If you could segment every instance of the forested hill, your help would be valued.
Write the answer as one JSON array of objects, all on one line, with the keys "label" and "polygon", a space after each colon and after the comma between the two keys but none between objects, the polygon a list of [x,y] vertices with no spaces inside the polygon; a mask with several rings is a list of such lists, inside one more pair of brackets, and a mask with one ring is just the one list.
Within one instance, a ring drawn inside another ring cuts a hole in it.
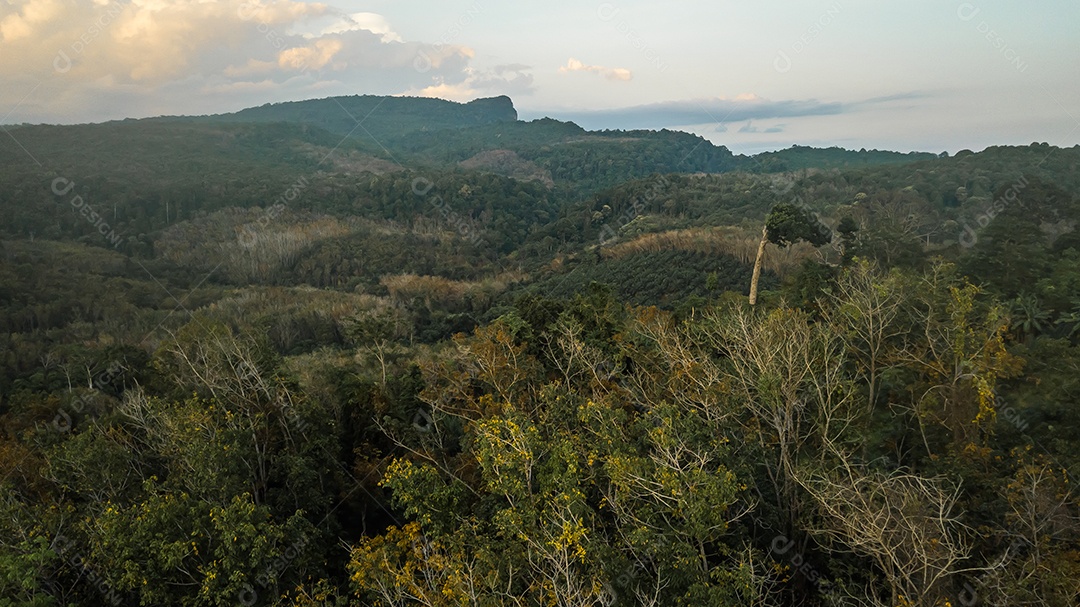
[{"label": "forested hill", "polygon": [[459,103],[433,98],[357,95],[270,104],[225,114],[168,118],[201,122],[267,123],[284,122],[312,125],[340,135],[372,136],[379,139],[394,137],[415,131],[433,132],[448,129],[503,122],[517,121],[517,113],[510,98],[505,96],[477,99],[467,103]]},{"label": "forested hill", "polygon": [[350,139],[374,153],[412,165],[421,165],[482,170],[521,179],[530,179],[571,188],[583,194],[653,173],[716,173],[737,170],[777,172],[817,168],[849,168],[933,158],[934,154],[811,148],[801,146],[751,157],[732,154],[727,148],[691,134],[675,131],[620,130],[588,131],[571,122],[549,118],[519,122],[512,100],[504,96],[458,103],[436,99],[362,95],[270,104],[233,113],[207,116],[167,117],[155,120],[210,124],[231,123],[289,123],[316,127]]},{"label": "forested hill", "polygon": [[773,152],[764,152],[754,156],[760,171],[767,172],[778,172],[802,170],[816,168],[853,168],[884,164],[899,164],[935,158],[940,156],[925,152],[913,152],[905,153],[889,151],[861,149],[857,151],[834,147],[822,149],[805,146],[795,145],[790,148]]},{"label": "forested hill", "polygon": [[517,167],[530,167],[544,178],[585,191],[610,186],[629,179],[654,173],[695,172],[718,173],[750,167],[752,163],[745,157],[733,155],[727,148],[715,145],[699,136],[677,131],[586,131],[573,123],[547,119],[526,122],[497,123],[489,125],[445,131],[437,134],[416,132],[392,139],[388,145],[423,162],[445,165],[473,166],[498,171],[502,161]]},{"label": "forested hill", "polygon": [[[0,144],[0,606],[312,607],[511,605],[877,607],[1006,604],[1070,607],[1080,604],[1080,449],[1080,147],[1004,146],[946,156],[800,147],[749,157],[677,131],[589,131],[553,118],[522,122],[506,97],[461,104],[425,99],[349,97],[264,106],[224,116],[150,119],[73,126],[19,125]],[[759,300],[747,301],[760,251]]]}]

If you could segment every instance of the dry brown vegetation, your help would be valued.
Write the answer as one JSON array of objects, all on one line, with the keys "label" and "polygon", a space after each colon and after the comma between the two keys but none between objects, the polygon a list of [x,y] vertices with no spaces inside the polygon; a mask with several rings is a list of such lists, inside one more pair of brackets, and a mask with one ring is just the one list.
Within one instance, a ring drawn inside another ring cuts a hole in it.
[{"label": "dry brown vegetation", "polygon": [[271,207],[267,209],[228,209],[177,224],[165,230],[155,242],[157,256],[182,265],[210,270],[220,263],[217,270],[231,281],[241,283],[259,283],[272,282],[282,269],[293,264],[302,253],[321,240],[344,236],[364,229],[387,237],[403,234],[410,230],[390,221],[353,218],[344,219]]},{"label": "dry brown vegetation", "polygon": [[386,299],[367,294],[361,294],[302,286],[298,287],[250,287],[237,292],[235,296],[226,297],[206,307],[207,314],[220,315],[223,319],[236,317],[251,318],[266,315],[284,316],[309,311],[316,312],[336,322],[340,322],[361,312],[381,309],[387,306]]},{"label": "dry brown vegetation", "polygon": [[396,163],[358,152],[352,151],[333,150],[324,146],[318,146],[305,143],[300,146],[301,150],[320,161],[328,160],[332,168],[347,173],[354,173],[368,172],[378,175],[401,171],[405,169]]},{"label": "dry brown vegetation", "polygon": [[538,180],[550,189],[554,184],[550,171],[546,170],[532,162],[524,159],[512,150],[499,149],[483,151],[470,158],[460,162],[459,166],[465,169],[476,170],[484,170],[523,181]]},{"label": "dry brown vegetation", "polygon": [[[733,226],[694,228],[644,234],[634,239],[601,249],[601,255],[607,259],[619,259],[636,254],[669,250],[680,250],[704,253],[712,255],[727,254],[748,265],[753,264],[761,236],[749,229]],[[782,276],[799,266],[806,259],[822,255],[812,244],[801,242],[785,248],[767,247],[763,260],[763,268]]]},{"label": "dry brown vegetation", "polygon": [[423,276],[412,274],[388,275],[381,278],[380,282],[389,292],[391,299],[400,304],[420,300],[427,308],[442,307],[453,309],[482,309],[490,305],[494,299],[511,285],[524,281],[528,277],[522,272],[509,271],[478,281],[458,281],[439,276]]}]

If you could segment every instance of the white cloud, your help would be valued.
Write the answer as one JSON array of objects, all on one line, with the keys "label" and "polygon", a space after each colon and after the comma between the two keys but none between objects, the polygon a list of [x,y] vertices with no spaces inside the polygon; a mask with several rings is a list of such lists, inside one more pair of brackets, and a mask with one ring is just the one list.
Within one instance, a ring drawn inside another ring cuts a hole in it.
[{"label": "white cloud", "polygon": [[0,116],[8,112],[30,92],[34,91],[7,120],[64,122],[168,113],[193,113],[195,107],[216,107],[218,111],[304,96],[310,92],[393,94],[434,85],[471,86],[481,91],[493,85],[469,67],[474,54],[467,46],[403,41],[383,16],[373,13],[347,14],[328,5],[287,0],[27,0],[0,0]]},{"label": "white cloud", "polygon": [[383,42],[404,42],[399,34],[395,32],[384,17],[375,13],[365,12],[359,12],[347,15],[322,31],[323,34],[330,34],[361,29],[380,35]]},{"label": "white cloud", "polygon": [[518,64],[498,65],[488,70],[467,69],[465,80],[455,83],[439,82],[430,86],[410,91],[406,94],[428,97],[435,97],[457,101],[467,101],[480,97],[505,95],[513,97],[532,94],[535,90],[530,66]]},{"label": "white cloud", "polygon": [[444,82],[421,88],[423,89],[407,91],[406,95],[413,96],[430,97],[450,100],[455,101],[465,101],[473,99],[477,97],[477,91],[465,82],[454,84],[449,84]]},{"label": "white cloud", "polygon": [[339,39],[324,39],[317,40],[309,46],[292,48],[282,51],[278,55],[278,65],[282,68],[302,71],[307,70],[319,70],[326,66],[343,48],[343,42]]},{"label": "white cloud", "polygon": [[565,73],[583,71],[600,75],[610,80],[623,81],[628,81],[632,79],[632,73],[629,69],[621,68],[611,68],[602,66],[585,64],[574,58],[570,58],[566,65],[559,67],[559,73]]}]

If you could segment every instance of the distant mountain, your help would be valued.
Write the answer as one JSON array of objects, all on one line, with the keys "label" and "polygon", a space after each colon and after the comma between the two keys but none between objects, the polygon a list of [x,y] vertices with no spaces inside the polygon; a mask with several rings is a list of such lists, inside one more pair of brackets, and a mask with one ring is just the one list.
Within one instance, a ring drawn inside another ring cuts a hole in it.
[{"label": "distant mountain", "polygon": [[[496,151],[512,153],[541,170],[557,184],[571,185],[579,191],[586,192],[612,186],[623,181],[658,173],[719,173],[751,168],[752,163],[746,157],[733,155],[725,146],[718,146],[699,136],[677,131],[587,131],[574,123],[545,118],[528,122],[506,122],[439,132],[414,132],[389,141],[388,147],[428,164],[473,166]],[[494,166],[491,172],[500,172]]]},{"label": "distant mountain", "polygon": [[586,131],[578,125],[549,118],[527,122],[519,121],[511,98],[503,96],[460,103],[430,98],[363,96],[347,96],[304,101],[269,104],[228,114],[160,118],[155,121],[207,124],[236,123],[286,123],[316,127],[338,136],[348,136],[365,149],[384,152],[407,166],[470,169],[555,185],[572,186],[576,191],[589,192],[654,173],[687,172],[723,172],[751,166],[745,157],[735,157],[728,149],[691,134],[674,131]]},{"label": "distant mountain", "polygon": [[467,103],[460,103],[432,98],[359,95],[270,104],[246,109],[233,113],[204,116],[167,117],[162,120],[185,120],[205,122],[264,123],[282,122],[306,124],[319,127],[332,133],[379,140],[419,131],[431,132],[446,129],[516,121],[517,113],[510,98],[505,96],[477,99]]},{"label": "distant mountain", "polygon": [[206,116],[163,117],[152,121],[216,124],[230,123],[249,124],[285,123],[323,130],[337,137],[349,136],[357,148],[408,167],[460,169],[492,173],[521,180],[536,180],[551,187],[563,186],[584,194],[657,173],[721,173],[739,170],[754,172],[789,172],[807,169],[839,169],[911,162],[936,158],[936,154],[801,147],[749,156],[738,155],[699,136],[672,130],[615,130],[589,131],[572,122],[550,118],[521,122],[512,100],[505,96],[478,99],[465,103],[429,98],[362,95],[269,104],[232,113]]},{"label": "distant mountain", "polygon": [[938,158],[937,154],[922,152],[903,153],[899,152],[863,149],[858,151],[844,149],[839,147],[817,148],[795,145],[790,148],[773,152],[766,152],[755,155],[756,169],[761,172],[784,172],[815,168],[821,169],[866,167],[876,165],[905,163]]}]

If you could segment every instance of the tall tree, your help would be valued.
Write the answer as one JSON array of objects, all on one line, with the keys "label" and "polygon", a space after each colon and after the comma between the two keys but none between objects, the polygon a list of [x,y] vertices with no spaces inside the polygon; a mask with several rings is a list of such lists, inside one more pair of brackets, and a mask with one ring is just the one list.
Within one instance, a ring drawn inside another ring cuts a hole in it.
[{"label": "tall tree", "polygon": [[749,296],[749,304],[756,305],[762,262],[766,246],[770,242],[785,247],[801,240],[817,246],[822,246],[832,241],[832,231],[819,221],[814,215],[804,208],[790,203],[775,205],[766,219],[756,255]]}]

